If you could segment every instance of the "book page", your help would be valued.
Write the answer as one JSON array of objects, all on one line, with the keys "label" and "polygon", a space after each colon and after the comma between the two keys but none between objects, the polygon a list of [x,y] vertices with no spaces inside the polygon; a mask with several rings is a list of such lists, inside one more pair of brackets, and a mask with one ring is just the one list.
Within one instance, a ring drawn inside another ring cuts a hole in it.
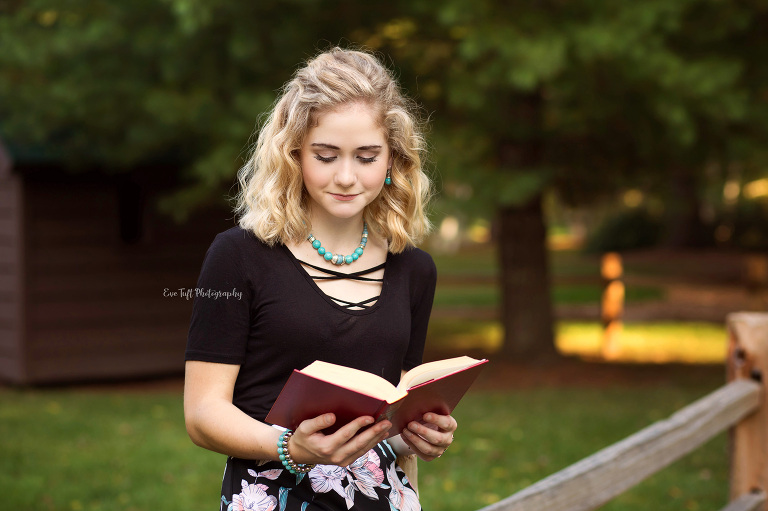
[{"label": "book page", "polygon": [[407,394],[406,390],[397,388],[388,381],[369,372],[321,361],[316,361],[300,371],[315,378],[329,382],[341,387],[346,388],[393,403]]},{"label": "book page", "polygon": [[481,360],[466,356],[465,356],[430,362],[423,364],[412,369],[405,374],[399,383],[398,388],[407,389],[428,381],[453,373],[481,362]]}]

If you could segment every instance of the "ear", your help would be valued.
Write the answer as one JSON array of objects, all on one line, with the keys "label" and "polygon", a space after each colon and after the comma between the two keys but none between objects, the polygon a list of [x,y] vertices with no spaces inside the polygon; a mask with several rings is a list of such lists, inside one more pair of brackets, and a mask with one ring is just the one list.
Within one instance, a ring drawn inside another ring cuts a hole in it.
[{"label": "ear", "polygon": [[390,154],[388,162],[388,168],[392,169],[391,168],[393,164],[394,156],[394,155],[395,154],[391,153]]}]

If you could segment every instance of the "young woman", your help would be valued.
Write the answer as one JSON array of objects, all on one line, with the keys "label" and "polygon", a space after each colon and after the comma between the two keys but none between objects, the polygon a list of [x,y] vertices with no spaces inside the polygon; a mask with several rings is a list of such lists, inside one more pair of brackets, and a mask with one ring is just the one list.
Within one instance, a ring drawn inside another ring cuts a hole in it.
[{"label": "young woman", "polygon": [[385,67],[369,53],[335,48],[312,59],[286,85],[260,133],[252,158],[240,173],[239,226],[218,235],[206,254],[197,289],[232,292],[227,295],[200,292],[195,300],[186,354],[185,419],[190,438],[199,446],[228,455],[222,487],[221,510],[419,510],[418,498],[395,457],[415,455],[429,462],[442,454],[452,442],[457,423],[452,417],[429,413],[387,441],[389,421],[373,424],[373,417],[360,417],[331,434],[321,432],[336,421],[331,412],[306,421],[290,433],[265,423],[265,417],[291,372],[319,359],[372,372],[396,384],[404,371],[420,365],[435,286],[435,267],[429,255],[413,246],[430,228],[424,209],[431,185],[422,168],[423,140],[410,105]]}]

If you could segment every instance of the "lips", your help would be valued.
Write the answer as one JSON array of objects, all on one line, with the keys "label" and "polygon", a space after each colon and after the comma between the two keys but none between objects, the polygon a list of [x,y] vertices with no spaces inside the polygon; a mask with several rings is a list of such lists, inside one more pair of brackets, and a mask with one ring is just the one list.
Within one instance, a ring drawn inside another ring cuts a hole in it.
[{"label": "lips", "polygon": [[338,194],[330,193],[331,196],[335,199],[339,201],[351,201],[357,197],[357,194],[353,194],[349,195],[345,194]]}]

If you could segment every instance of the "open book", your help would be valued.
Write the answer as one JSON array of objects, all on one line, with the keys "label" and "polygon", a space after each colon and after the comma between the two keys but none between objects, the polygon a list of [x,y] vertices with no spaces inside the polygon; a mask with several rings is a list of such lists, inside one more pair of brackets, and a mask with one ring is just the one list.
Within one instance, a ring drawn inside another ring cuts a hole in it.
[{"label": "open book", "polygon": [[371,373],[318,360],[301,370],[294,370],[266,418],[266,422],[295,430],[302,421],[331,412],[336,415],[336,424],[323,431],[330,434],[359,416],[373,416],[377,421],[387,419],[393,423],[389,436],[398,435],[410,421],[421,421],[424,413],[450,414],[476,378],[487,361],[464,356],[425,363],[407,372],[396,387],[386,380]]}]

